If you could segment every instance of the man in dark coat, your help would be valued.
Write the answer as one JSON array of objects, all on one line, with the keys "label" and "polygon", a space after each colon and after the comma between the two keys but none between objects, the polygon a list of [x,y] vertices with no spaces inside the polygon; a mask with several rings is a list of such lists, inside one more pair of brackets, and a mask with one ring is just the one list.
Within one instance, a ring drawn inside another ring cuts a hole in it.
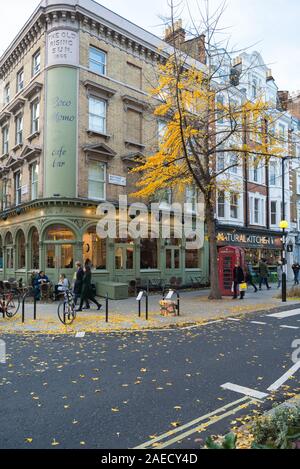
[{"label": "man in dark coat", "polygon": [[[233,276],[234,290],[234,294],[233,299],[237,299],[238,295],[238,293],[239,285],[245,282],[245,276],[243,270],[238,262],[237,262],[233,270]],[[243,300],[245,295],[245,291],[240,291],[240,299]]]},{"label": "man in dark coat", "polygon": [[78,312],[81,312],[83,307],[84,302],[88,302],[90,301],[96,305],[98,309],[98,312],[102,307],[102,305],[98,303],[98,302],[94,296],[92,290],[92,275],[90,267],[86,266],[84,270],[84,276],[82,282],[81,299],[80,306]]},{"label": "man in dark coat", "polygon": [[74,295],[75,306],[76,305],[77,305],[78,300],[81,296],[82,288],[83,285],[84,271],[80,262],[76,262],[76,269],[77,267],[76,277],[74,285],[74,291],[73,289]]},{"label": "man in dark coat", "polygon": [[259,287],[260,292],[262,290],[262,286],[264,283],[269,291],[271,288],[269,285],[268,281],[269,271],[268,267],[267,262],[265,259],[261,259],[260,263],[259,264],[259,274],[260,278]]}]

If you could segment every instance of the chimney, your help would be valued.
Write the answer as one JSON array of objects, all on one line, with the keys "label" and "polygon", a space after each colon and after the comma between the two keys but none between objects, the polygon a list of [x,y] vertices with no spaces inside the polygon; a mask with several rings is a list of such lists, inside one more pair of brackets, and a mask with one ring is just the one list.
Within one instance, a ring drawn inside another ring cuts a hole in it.
[{"label": "chimney", "polygon": [[267,71],[266,81],[268,82],[271,81],[275,81],[273,76],[272,71],[273,70],[269,69]]},{"label": "chimney", "polygon": [[278,98],[280,109],[280,110],[284,111],[288,111],[289,96],[289,92],[287,91],[278,91]]},{"label": "chimney", "polygon": [[173,26],[167,27],[165,33],[165,41],[169,44],[173,46],[175,45],[176,48],[180,49],[182,44],[185,42],[186,37],[186,33],[182,26],[182,21],[180,18],[179,20],[175,22]]}]

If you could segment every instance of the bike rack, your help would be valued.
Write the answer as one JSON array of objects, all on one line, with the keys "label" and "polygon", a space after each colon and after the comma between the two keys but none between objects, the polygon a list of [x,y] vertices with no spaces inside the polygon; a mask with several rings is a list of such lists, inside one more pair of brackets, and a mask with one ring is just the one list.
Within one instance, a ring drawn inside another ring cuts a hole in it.
[{"label": "bike rack", "polygon": [[166,293],[166,291],[164,291],[163,296],[163,300],[171,300],[174,294],[176,294],[177,298],[177,308],[176,306],[178,317],[180,317],[180,304],[181,298],[179,292],[176,290],[169,289],[168,292],[167,296]]},{"label": "bike rack", "polygon": [[33,291],[29,291],[23,295],[22,302],[22,322],[24,325],[25,321],[25,304],[26,300],[29,296],[33,294],[34,302],[34,307],[33,318],[35,322],[37,319],[37,301],[36,299]]},{"label": "bike rack", "polygon": [[110,322],[109,321],[109,296],[107,292],[105,299],[106,303],[106,323]]},{"label": "bike rack", "polygon": [[141,305],[143,298],[145,298],[146,310],[146,319],[148,322],[149,316],[149,294],[147,291],[143,290],[142,289],[139,293],[139,294],[136,299],[136,300],[138,303],[138,310],[139,318],[141,318]]}]

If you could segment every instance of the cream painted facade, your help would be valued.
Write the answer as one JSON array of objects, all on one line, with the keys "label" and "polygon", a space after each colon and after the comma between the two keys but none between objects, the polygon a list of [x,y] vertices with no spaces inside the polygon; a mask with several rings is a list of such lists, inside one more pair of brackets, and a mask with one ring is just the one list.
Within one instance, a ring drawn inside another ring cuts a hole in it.
[{"label": "cream painted facade", "polygon": [[194,278],[201,278],[204,285],[208,279],[208,254],[206,245],[200,251],[186,252],[184,240],[177,242],[159,239],[155,246],[146,240],[99,240],[96,234],[96,208],[101,201],[117,202],[120,195],[127,195],[130,201],[134,200],[131,195],[135,190],[135,176],[129,173],[137,159],[152,154],[158,146],[160,124],[151,111],[156,103],[149,95],[149,87],[154,84],[157,65],[168,55],[168,45],[156,37],[90,0],[68,0],[61,2],[51,0],[42,2],[0,60],[0,92],[3,98],[0,115],[1,137],[0,177],[2,204],[0,227],[1,243],[0,278],[28,279],[34,269],[45,270],[54,283],[62,271],[72,280],[75,260],[91,260],[94,267],[94,280],[99,288],[103,282],[111,281],[128,283],[137,279],[160,279],[168,281],[173,277],[180,279],[183,284],[190,284]]}]

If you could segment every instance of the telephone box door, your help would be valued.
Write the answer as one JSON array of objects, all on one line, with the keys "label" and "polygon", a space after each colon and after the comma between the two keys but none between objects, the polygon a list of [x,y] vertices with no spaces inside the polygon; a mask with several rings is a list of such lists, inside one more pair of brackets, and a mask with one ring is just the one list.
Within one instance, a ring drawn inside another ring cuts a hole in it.
[{"label": "telephone box door", "polygon": [[231,247],[224,247],[219,250],[218,262],[219,266],[219,277],[221,292],[223,296],[232,296],[233,271],[234,267],[237,261],[238,261],[243,268],[244,260],[243,250],[239,248]]}]

